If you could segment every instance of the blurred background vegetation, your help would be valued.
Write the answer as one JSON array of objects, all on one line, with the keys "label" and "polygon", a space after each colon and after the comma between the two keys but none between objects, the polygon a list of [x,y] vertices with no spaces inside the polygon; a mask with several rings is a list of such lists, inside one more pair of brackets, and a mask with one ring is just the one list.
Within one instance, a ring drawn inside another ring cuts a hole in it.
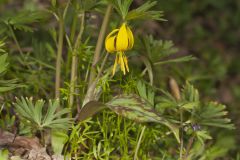
[{"label": "blurred background vegetation", "polygon": [[[167,21],[163,22],[147,21],[137,27],[136,33],[140,34],[152,34],[154,38],[173,41],[178,50],[177,56],[184,55],[192,55],[198,59],[189,63],[179,64],[175,64],[166,76],[156,75],[166,79],[170,76],[178,77],[178,81],[182,83],[186,80],[190,81],[198,88],[203,98],[216,100],[227,105],[227,109],[231,118],[237,129],[232,131],[217,129],[212,132],[216,132],[214,139],[217,139],[218,146],[222,146],[222,150],[216,149],[215,154],[223,154],[225,158],[230,157],[235,158],[240,149],[240,105],[240,57],[239,53],[240,49],[240,1],[236,0],[203,0],[199,1],[185,0],[174,0],[170,1],[162,0],[158,0],[158,4],[154,9],[164,11],[164,17]],[[12,56],[17,54],[18,58],[10,58],[11,68],[7,75],[7,79],[18,77],[19,82],[23,82],[29,86],[20,90],[16,90],[15,95],[35,95],[39,97],[54,97],[53,93],[52,82],[48,80],[55,78],[50,75],[55,75],[54,66],[54,49],[49,44],[54,44],[53,36],[57,33],[52,32],[51,34],[47,31],[49,26],[55,26],[51,20],[43,21],[42,13],[40,17],[38,14],[36,20],[40,22],[32,25],[37,25],[38,31],[24,33],[16,31],[15,33],[17,37],[24,38],[24,41],[19,39],[22,49],[26,52],[34,50],[31,56],[19,56],[16,45],[9,41],[14,41],[14,37],[5,40]],[[0,0],[0,17],[5,18],[16,13],[19,8],[34,10],[37,8],[47,8],[51,3],[47,0],[24,0],[20,1],[10,0]],[[143,0],[134,0],[132,8],[139,6],[145,1]],[[97,16],[94,20],[90,19],[90,23],[99,24],[101,17]],[[0,31],[11,35],[11,31],[4,30],[1,26]],[[87,30],[90,32],[92,29],[90,26]],[[49,57],[44,56],[47,51]],[[92,36],[98,36],[91,32]],[[32,44],[32,48],[29,48],[29,44]],[[5,34],[2,38],[6,37]]]},{"label": "blurred background vegetation", "polygon": [[168,1],[160,0],[158,7],[165,12],[165,18],[169,21],[159,24],[153,24],[153,29],[148,31],[164,39],[172,39],[175,44],[179,49],[179,54],[191,54],[198,58],[198,60],[193,62],[189,65],[181,68],[180,71],[175,72],[182,77],[186,77],[196,85],[204,96],[203,97],[210,97],[219,101],[227,105],[227,109],[237,129],[232,132],[221,133],[220,130],[218,136],[229,137],[229,139],[225,139],[222,145],[226,147],[229,147],[236,151],[240,151],[240,140],[239,136],[240,130],[240,108],[239,104],[240,100],[240,53],[239,55],[240,49],[240,1],[234,0],[229,1],[223,0],[203,0],[199,1],[183,0],[178,0]]}]

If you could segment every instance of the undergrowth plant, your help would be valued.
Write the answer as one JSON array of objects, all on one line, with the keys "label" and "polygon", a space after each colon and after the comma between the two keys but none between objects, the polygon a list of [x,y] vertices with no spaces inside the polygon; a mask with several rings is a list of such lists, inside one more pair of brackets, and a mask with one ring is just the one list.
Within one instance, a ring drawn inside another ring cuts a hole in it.
[{"label": "undergrowth plant", "polygon": [[[4,92],[1,96],[1,127],[10,131],[15,124],[9,122],[10,127],[5,124],[3,120],[20,119],[19,130],[18,134],[36,136],[41,139],[41,144],[45,147],[52,148],[53,154],[62,155],[67,159],[147,159],[173,159],[188,160],[193,159],[210,160],[219,157],[229,150],[223,150],[218,154],[214,154],[214,147],[221,147],[214,139],[217,128],[234,129],[234,126],[227,117],[227,113],[225,105],[212,101],[204,99],[196,88],[187,80],[181,81],[181,76],[170,74],[169,70],[178,70],[178,63],[183,63],[182,67],[187,67],[189,61],[197,61],[192,55],[178,56],[178,50],[170,40],[161,40],[152,35],[137,32],[145,21],[157,21],[164,24],[163,12],[155,9],[158,1],[146,1],[137,7],[132,0],[72,0],[60,1],[52,0],[41,7],[37,7],[38,1],[28,4],[24,3],[21,8],[11,12],[5,12],[0,18],[0,34],[2,41],[0,41],[0,93]],[[9,53],[2,49],[4,41],[8,44],[4,47]],[[8,67],[7,77],[2,77]],[[11,65],[8,66],[7,57],[9,57]],[[47,106],[42,98],[49,102]],[[47,136],[52,138],[46,140]]]}]

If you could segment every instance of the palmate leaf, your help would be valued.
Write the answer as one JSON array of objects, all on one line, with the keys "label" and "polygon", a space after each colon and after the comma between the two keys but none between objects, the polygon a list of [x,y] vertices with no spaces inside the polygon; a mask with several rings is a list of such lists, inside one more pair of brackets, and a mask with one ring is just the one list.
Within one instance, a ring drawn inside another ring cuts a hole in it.
[{"label": "palmate leaf", "polygon": [[138,19],[145,19],[160,20],[164,21],[166,20],[162,18],[163,16],[163,12],[161,11],[151,11],[150,9],[157,4],[157,1],[151,2],[147,1],[147,2],[143,4],[139,7],[136,9],[132,10],[127,14],[125,19],[127,20]]},{"label": "palmate leaf", "polygon": [[195,113],[199,116],[197,119],[198,123],[202,125],[209,126],[219,127],[224,128],[233,129],[235,128],[233,124],[232,124],[230,119],[225,117],[227,115],[227,111],[225,111],[226,106],[222,104],[220,104],[216,102],[209,102],[209,103],[205,105],[204,104],[202,108]]},{"label": "palmate leaf", "polygon": [[18,87],[21,87],[22,85],[17,84],[17,79],[7,80],[2,80],[1,75],[2,77],[7,70],[7,68],[9,64],[7,60],[8,55],[4,49],[2,48],[6,45],[5,44],[4,42],[0,40],[0,54],[3,54],[1,55],[0,56],[0,93],[3,92],[4,92],[14,89]]},{"label": "palmate leaf", "polygon": [[216,102],[200,103],[199,93],[198,90],[194,88],[194,86],[187,82],[182,91],[182,100],[182,104],[181,106],[192,113],[192,118],[195,124],[196,123],[205,126],[209,126],[220,127],[224,128],[233,129],[234,127],[229,118],[225,117],[227,115],[227,111],[225,111],[226,107],[225,105]]},{"label": "palmate leaf", "polygon": [[116,10],[117,10],[118,14],[122,16],[123,19],[125,19],[127,14],[128,14],[128,11],[130,6],[133,1],[134,0],[109,0],[109,2],[111,2]]},{"label": "palmate leaf", "polygon": [[47,16],[47,12],[39,11],[21,11],[19,12],[13,16],[9,16],[1,17],[0,22],[2,25],[0,26],[4,27],[0,29],[2,30],[4,28],[8,29],[8,26],[10,26],[17,30],[22,30],[27,32],[31,32],[33,31],[32,27],[28,26],[30,25],[46,18]]},{"label": "palmate leaf", "polygon": [[31,124],[35,127],[40,130],[48,128],[57,129],[66,129],[70,126],[72,119],[68,118],[62,118],[65,114],[69,113],[69,109],[64,109],[57,111],[57,109],[59,106],[59,100],[52,100],[54,101],[49,100],[49,105],[48,105],[46,113],[44,111],[45,101],[41,100],[37,100],[35,104],[33,102],[32,98],[25,98],[21,97],[21,99],[16,98],[16,102],[14,105],[16,109],[17,114],[18,113],[20,117],[32,122]]}]

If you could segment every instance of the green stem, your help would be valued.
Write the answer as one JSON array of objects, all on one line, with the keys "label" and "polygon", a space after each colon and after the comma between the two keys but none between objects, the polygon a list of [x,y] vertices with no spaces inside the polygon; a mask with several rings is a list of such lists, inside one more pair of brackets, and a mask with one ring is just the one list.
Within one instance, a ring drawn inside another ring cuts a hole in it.
[{"label": "green stem", "polygon": [[102,49],[103,44],[106,32],[109,19],[111,14],[112,6],[113,5],[108,5],[104,18],[100,31],[97,42],[95,51],[92,64],[90,72],[90,75],[88,88],[90,87],[92,82],[93,82],[96,77],[96,68],[95,70],[96,65],[98,62],[100,58],[100,54]]},{"label": "green stem", "polygon": [[61,75],[61,64],[63,48],[64,31],[64,20],[63,18],[59,18],[59,36],[57,50],[58,48],[57,52],[56,69],[55,87],[55,98],[59,98],[60,96],[60,91]]},{"label": "green stem", "polygon": [[195,136],[192,136],[189,140],[188,144],[187,145],[186,152],[184,156],[183,160],[186,160],[188,157],[189,153],[194,141]]},{"label": "green stem", "polygon": [[138,159],[137,155],[138,157],[138,151],[140,147],[141,142],[144,132],[146,128],[146,127],[145,125],[142,129],[140,136],[138,140],[137,146],[135,152],[134,156],[134,160],[137,160]]},{"label": "green stem", "polygon": [[81,22],[79,34],[78,34],[76,42],[73,49],[72,58],[71,74],[70,87],[70,92],[69,105],[71,108],[74,102],[75,87],[75,83],[77,80],[77,63],[78,59],[77,54],[77,50],[79,47],[81,42],[82,36],[84,29],[84,23],[85,13],[83,12],[81,16]]},{"label": "green stem", "polygon": [[14,32],[11,26],[9,26],[10,31],[13,39],[16,45],[18,50],[21,55],[22,56],[23,56],[23,52],[18,41]]},{"label": "green stem", "polygon": [[180,160],[184,159],[183,158],[183,147],[184,143],[183,138],[183,112],[181,108],[180,110],[180,115],[181,129],[181,133],[180,146],[180,153],[179,157],[180,155]]},{"label": "green stem", "polygon": [[[78,14],[76,13],[73,18],[73,20],[71,28],[70,39],[69,39],[71,44],[73,44],[74,40],[75,40],[76,30],[78,18]],[[70,49],[69,48],[68,53],[67,59],[66,72],[65,71],[66,75],[69,75],[70,73],[70,67],[71,69],[70,65],[71,67],[72,54],[71,56],[72,49]],[[72,45],[71,47],[73,47]]]},{"label": "green stem", "polygon": [[59,21],[59,37],[57,47],[57,53],[56,66],[55,89],[55,98],[59,98],[60,97],[60,93],[61,77],[61,64],[63,49],[64,32],[64,23],[65,19],[69,6],[71,2],[71,0],[68,0],[68,2],[65,8],[62,17],[59,13],[60,16],[58,18],[57,14],[54,13],[54,14]]},{"label": "green stem", "polygon": [[100,69],[96,78],[97,81],[100,77],[103,71],[105,65],[108,57],[109,55],[109,53],[106,53],[106,54],[101,65]]}]

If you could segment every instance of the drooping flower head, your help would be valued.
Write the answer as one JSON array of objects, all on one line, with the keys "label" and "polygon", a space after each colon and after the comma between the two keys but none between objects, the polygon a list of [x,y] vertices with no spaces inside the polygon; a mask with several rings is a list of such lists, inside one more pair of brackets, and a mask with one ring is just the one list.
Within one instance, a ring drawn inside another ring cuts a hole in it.
[{"label": "drooping flower head", "polygon": [[134,38],[132,32],[128,26],[127,27],[126,23],[123,23],[120,28],[121,29],[116,29],[111,32],[106,38],[105,42],[105,46],[106,50],[110,53],[115,53],[116,51],[116,57],[115,62],[113,68],[113,76],[115,73],[117,65],[120,65],[120,68],[124,74],[125,75],[127,70],[128,73],[129,71],[129,70],[127,58],[124,52],[128,50],[132,49],[132,48],[134,44]]}]

